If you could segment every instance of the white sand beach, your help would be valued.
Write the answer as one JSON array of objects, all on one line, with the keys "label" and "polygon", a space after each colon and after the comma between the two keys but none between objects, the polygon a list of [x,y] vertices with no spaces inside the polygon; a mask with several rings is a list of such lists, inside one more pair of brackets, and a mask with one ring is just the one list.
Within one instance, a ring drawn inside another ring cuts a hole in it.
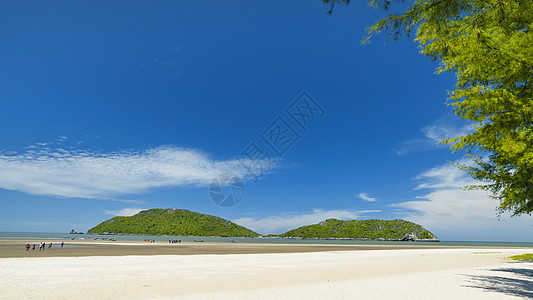
[{"label": "white sand beach", "polygon": [[527,253],[529,249],[422,249],[410,250],[348,251],[295,253],[207,255],[172,255],[118,256],[0,258],[0,282],[2,299],[172,299],[176,298],[195,299],[455,299],[517,299],[533,297],[533,263],[508,261],[504,259],[511,255]]}]

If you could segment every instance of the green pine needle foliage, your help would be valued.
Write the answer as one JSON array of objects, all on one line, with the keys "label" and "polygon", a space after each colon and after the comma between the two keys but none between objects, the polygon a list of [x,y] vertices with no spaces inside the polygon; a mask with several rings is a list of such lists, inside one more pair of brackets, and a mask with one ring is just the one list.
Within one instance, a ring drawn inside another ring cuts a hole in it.
[{"label": "green pine needle foliage", "polygon": [[[410,2],[406,9],[401,12],[393,12],[370,27],[363,43],[367,43],[374,34],[384,33],[392,40],[407,37],[414,37],[423,55],[441,64],[436,73],[447,72],[454,74],[457,79],[454,90],[450,91],[448,102],[458,116],[471,122],[473,126],[472,133],[448,139],[442,142],[450,144],[453,151],[463,151],[472,162],[458,166],[482,183],[467,188],[487,191],[500,202],[499,212],[510,211],[514,215],[533,213],[533,0],[419,0]],[[387,10],[395,2],[404,2],[400,0],[372,0],[369,5]],[[349,4],[344,0],[323,0],[324,5],[330,5],[332,10],[336,3]]]}]

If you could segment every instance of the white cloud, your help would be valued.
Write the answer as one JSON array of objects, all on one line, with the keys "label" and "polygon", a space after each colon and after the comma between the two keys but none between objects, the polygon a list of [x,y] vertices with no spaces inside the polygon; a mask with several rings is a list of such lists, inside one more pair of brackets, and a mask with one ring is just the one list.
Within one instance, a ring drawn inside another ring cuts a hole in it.
[{"label": "white cloud", "polygon": [[376,201],[378,199],[376,198],[371,197],[366,193],[360,193],[355,197],[357,197],[365,201],[372,202]]},{"label": "white cloud", "polygon": [[124,209],[116,210],[104,210],[104,213],[107,214],[115,216],[132,216],[138,213],[143,210],[147,210],[144,208],[122,208]]},{"label": "white cloud", "polygon": [[119,202],[133,204],[143,204],[148,202],[140,200],[132,199],[106,199],[109,200]]},{"label": "white cloud", "polygon": [[[512,218],[504,214],[499,221],[496,212],[497,200],[491,199],[488,193],[483,191],[470,191],[462,190],[461,187],[473,184],[479,184],[462,171],[449,164],[445,164],[431,169],[424,172],[417,177],[420,182],[416,189],[429,191],[425,194],[415,197],[422,200],[417,200],[398,203],[391,206],[407,210],[404,218],[422,225],[437,235],[441,240],[473,240],[496,241],[533,241],[533,226],[533,220],[530,216]],[[463,164],[467,161],[459,161]]]},{"label": "white cloud", "polygon": [[464,135],[471,133],[474,129],[473,125],[471,124],[460,126],[455,126],[447,124],[435,124],[437,125],[428,126],[422,129],[423,134],[424,133],[425,137],[433,141],[439,141],[445,139],[451,138]]},{"label": "white cloud", "polygon": [[[467,185],[481,184],[470,177],[469,178],[465,172],[456,167],[451,164],[445,164],[425,171],[416,177],[417,180],[421,181],[421,183],[417,185],[415,189],[442,189],[446,188],[459,189]],[[470,161],[462,160],[457,163],[464,164],[470,164]]]},{"label": "white cloud", "polygon": [[383,211],[381,210],[361,210],[359,211],[356,212],[363,214],[366,213],[378,213]]},{"label": "white cloud", "polygon": [[344,219],[356,219],[360,213],[356,211],[342,210],[332,210],[314,209],[311,213],[297,214],[283,214],[279,216],[270,216],[263,218],[244,217],[233,220],[233,222],[262,234],[281,233],[299,227],[318,223],[329,218]]},{"label": "white cloud", "polygon": [[135,194],[161,188],[189,186],[207,186],[217,176],[222,173],[231,173],[244,177],[247,173],[238,160],[217,161],[210,158],[205,154],[195,150],[172,147],[159,147],[141,151],[128,151],[109,153],[99,153],[81,150],[50,149],[41,147],[36,149],[32,148],[23,153],[9,155],[4,153],[0,153],[0,189],[20,191],[29,194],[62,197],[92,198],[107,199],[126,194]]},{"label": "white cloud", "polygon": [[401,155],[411,153],[449,147],[449,145],[443,144],[436,144],[445,139],[461,136],[472,133],[474,130],[473,124],[466,124],[457,125],[458,121],[450,118],[441,118],[434,123],[421,129],[423,137],[412,139],[401,143],[396,152],[396,153]]}]

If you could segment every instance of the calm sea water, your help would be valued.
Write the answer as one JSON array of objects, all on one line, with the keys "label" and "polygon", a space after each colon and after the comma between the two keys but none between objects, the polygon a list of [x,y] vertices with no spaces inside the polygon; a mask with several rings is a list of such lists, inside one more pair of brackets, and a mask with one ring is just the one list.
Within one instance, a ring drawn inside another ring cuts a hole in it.
[{"label": "calm sea water", "polygon": [[341,240],[306,240],[284,239],[246,238],[201,237],[165,236],[135,235],[108,235],[86,234],[45,233],[9,232],[0,232],[0,240],[19,240],[23,241],[58,240],[66,240],[91,239],[95,238],[102,239],[109,239],[114,238],[118,241],[142,241],[146,239],[152,239],[158,241],[167,241],[170,239],[179,239],[183,241],[188,241],[221,242],[225,243],[234,240],[243,243],[265,243],[274,244],[278,243],[291,244],[342,244],[365,245],[404,245],[415,244],[418,246],[430,245],[453,246],[490,247],[516,247],[533,248],[533,242],[496,242],[462,241],[442,241],[437,243],[429,242],[425,243],[421,242],[378,241],[363,241]]}]

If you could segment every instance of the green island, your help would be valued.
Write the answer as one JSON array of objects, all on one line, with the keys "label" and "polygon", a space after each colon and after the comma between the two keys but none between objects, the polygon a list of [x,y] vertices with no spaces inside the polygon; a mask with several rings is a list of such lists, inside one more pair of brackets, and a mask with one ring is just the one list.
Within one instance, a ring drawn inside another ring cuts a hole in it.
[{"label": "green island", "polygon": [[[90,229],[87,233],[100,234],[128,234],[151,235],[201,236],[236,237],[262,237],[261,235],[249,229],[222,218],[183,209],[167,208],[169,209],[151,209],[142,211],[133,216],[125,217],[117,216],[105,221]],[[317,224],[297,228],[278,235],[267,234],[267,238],[313,239],[339,239],[372,240],[413,241],[439,241],[435,235],[420,225],[404,220],[355,220],[345,221],[334,219],[328,219]]]},{"label": "green island", "polygon": [[403,220],[380,220],[376,219],[368,220],[354,220],[346,221],[335,219],[328,219],[317,224],[300,227],[286,232],[280,235],[280,237],[291,238],[320,239],[350,239],[373,240],[426,241],[438,241],[437,237],[432,233],[420,225],[415,223]]},{"label": "green island", "polygon": [[167,209],[151,209],[142,211],[133,216],[125,217],[115,217],[105,221],[90,229],[88,233],[138,234],[153,235],[203,236],[240,237],[257,237],[259,234],[251,230],[225,219],[218,217],[182,209],[169,208]]}]

